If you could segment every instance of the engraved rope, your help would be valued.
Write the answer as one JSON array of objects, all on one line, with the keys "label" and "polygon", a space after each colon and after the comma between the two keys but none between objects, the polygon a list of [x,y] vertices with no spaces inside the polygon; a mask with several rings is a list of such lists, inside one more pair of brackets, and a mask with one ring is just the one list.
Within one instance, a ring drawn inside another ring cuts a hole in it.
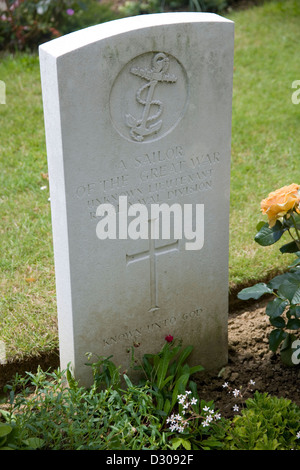
[{"label": "engraved rope", "polygon": [[[163,103],[159,100],[154,100],[153,98],[156,85],[160,82],[171,83],[176,83],[177,77],[173,74],[168,74],[169,62],[169,58],[163,53],[158,53],[153,57],[152,64],[152,68],[132,67],[130,71],[132,74],[140,77],[148,82],[137,90],[136,97],[137,102],[143,106],[144,106],[141,118],[137,119],[130,114],[126,114],[126,123],[130,130],[130,135],[132,139],[139,142],[143,141],[145,137],[158,132],[162,125],[162,119],[153,123],[151,123],[161,116],[163,109]],[[153,114],[151,116],[150,111],[152,106],[157,106],[158,110]],[[145,99],[142,98],[142,93],[148,89]]]}]

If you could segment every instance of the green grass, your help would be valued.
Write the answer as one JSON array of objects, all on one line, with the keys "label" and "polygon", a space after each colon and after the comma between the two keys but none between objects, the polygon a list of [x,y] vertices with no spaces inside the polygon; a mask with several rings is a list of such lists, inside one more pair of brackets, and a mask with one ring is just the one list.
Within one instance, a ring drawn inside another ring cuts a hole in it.
[{"label": "green grass", "polygon": [[[48,187],[48,182],[42,175],[47,172],[39,67],[38,56],[19,55],[13,56],[9,55],[2,58],[0,66],[0,77],[6,84],[6,105],[0,105],[1,175],[0,173],[1,191],[0,201],[1,205],[1,287],[0,312],[1,330],[0,339],[6,343],[7,357],[21,357],[28,354],[37,355],[40,350],[45,351],[57,345],[55,290],[50,213]],[[42,186],[47,186],[46,190],[40,190]]]},{"label": "green grass", "polygon": [[[234,12],[224,16],[235,21],[235,56],[232,137],[231,207],[230,224],[230,287],[262,279],[273,272],[285,269],[291,257],[279,253],[277,246],[262,248],[253,241],[257,222],[264,219],[260,213],[260,201],[271,191],[293,182],[300,183],[300,105],[291,104],[292,82],[299,79],[300,5],[297,0],[272,1],[246,11]],[[6,105],[0,105],[0,158],[1,164],[0,183],[1,224],[0,228],[1,256],[1,282],[0,339],[5,342],[8,359],[38,354],[58,346],[56,319],[55,284],[48,185],[48,181],[42,177],[47,171],[43,115],[38,57],[25,54],[8,55],[4,53],[0,58],[0,79],[6,83]]]},{"label": "green grass", "polygon": [[298,48],[300,37],[299,23],[300,19],[300,4],[297,0],[267,2],[263,7],[253,8],[247,11],[234,13],[229,16],[235,23],[235,55],[232,132],[231,212],[230,227],[230,278],[231,286],[267,276],[273,271],[285,269],[291,257],[280,255],[277,245],[266,248],[261,247],[253,241],[257,222],[261,220],[268,221],[260,214],[260,201],[272,191],[282,186],[295,182],[300,183],[300,136],[299,132],[300,120],[300,106],[294,105],[291,100],[293,80],[300,79],[299,71]]}]

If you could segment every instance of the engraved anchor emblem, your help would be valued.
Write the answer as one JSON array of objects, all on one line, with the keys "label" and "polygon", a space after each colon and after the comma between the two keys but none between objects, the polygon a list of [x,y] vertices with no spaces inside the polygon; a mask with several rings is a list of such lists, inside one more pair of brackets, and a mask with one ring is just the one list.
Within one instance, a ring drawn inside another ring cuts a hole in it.
[{"label": "engraved anchor emblem", "polygon": [[[157,53],[152,60],[151,68],[136,67],[132,67],[130,71],[132,74],[138,76],[147,81],[147,83],[139,88],[136,94],[136,99],[138,103],[144,106],[141,118],[139,120],[130,114],[126,114],[126,124],[130,129],[130,134],[133,140],[140,142],[142,142],[146,136],[148,136],[158,132],[162,125],[162,119],[157,120],[161,116],[163,109],[163,103],[157,99],[153,99],[155,89],[158,83],[162,83],[163,82],[172,84],[176,82],[177,78],[174,74],[168,73],[169,65],[169,58],[163,53]],[[155,105],[158,109],[151,115],[151,110]],[[142,93],[144,96],[147,89],[146,96],[142,97]]]}]

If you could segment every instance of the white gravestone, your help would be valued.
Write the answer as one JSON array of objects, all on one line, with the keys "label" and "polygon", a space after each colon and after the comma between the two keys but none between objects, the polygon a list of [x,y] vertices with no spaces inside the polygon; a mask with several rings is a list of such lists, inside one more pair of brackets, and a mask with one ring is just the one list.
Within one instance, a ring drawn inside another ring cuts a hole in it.
[{"label": "white gravestone", "polygon": [[[49,175],[57,291],[58,321],[61,367],[65,368],[71,362],[75,376],[86,386],[91,381],[91,369],[86,366],[86,353],[109,357],[130,374],[131,349],[134,344],[135,357],[160,351],[168,334],[182,339],[184,345],[194,345],[191,364],[200,364],[209,369],[222,367],[227,361],[228,267],[231,119],[234,23],[217,15],[206,13],[170,13],[127,18],[91,27],[54,40],[40,46],[40,59]],[[157,237],[150,230],[145,237],[145,226],[159,228],[157,216],[151,210],[164,204],[177,221],[181,211],[184,230]],[[147,209],[143,221],[138,228],[136,203]],[[104,212],[107,203],[115,212]],[[184,220],[184,209],[192,208]],[[115,227],[115,239],[108,231]],[[192,226],[188,216],[193,213]]]}]

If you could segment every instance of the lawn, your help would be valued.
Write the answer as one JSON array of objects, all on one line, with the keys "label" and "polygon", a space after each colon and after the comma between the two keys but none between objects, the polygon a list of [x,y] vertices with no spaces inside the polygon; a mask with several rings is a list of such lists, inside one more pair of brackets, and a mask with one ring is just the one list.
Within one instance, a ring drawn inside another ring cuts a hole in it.
[{"label": "lawn", "polygon": [[260,213],[260,201],[272,191],[280,187],[300,180],[300,136],[299,132],[300,118],[300,105],[293,104],[291,99],[293,91],[292,82],[300,79],[298,63],[298,44],[300,37],[300,3],[292,0],[267,3],[264,7],[254,8],[244,12],[238,12],[229,16],[235,23],[235,60],[233,94],[232,145],[230,243],[230,279],[231,285],[242,283],[263,277],[273,271],[284,269],[287,265],[289,258],[278,253],[278,246],[263,248],[252,241],[256,231],[256,225],[259,220],[265,220]]},{"label": "lawn", "polygon": [[[263,219],[260,213],[260,201],[272,191],[282,186],[300,182],[299,156],[300,152],[300,105],[292,104],[292,83],[300,78],[298,45],[300,41],[300,3],[296,0],[272,1],[245,11],[234,12],[224,15],[235,22],[235,53],[232,134],[231,210],[230,219],[230,288],[260,280],[274,272],[284,270],[292,257],[279,254],[277,246],[264,248],[256,244],[253,239],[256,232],[256,224]],[[5,54],[0,55],[0,79],[6,83],[6,105],[0,105],[1,179],[0,199],[1,207],[1,283],[0,338],[5,344],[8,359],[34,355],[53,349],[58,345],[56,318],[55,281],[52,246],[51,225],[43,115],[38,56],[19,53],[15,55]]]}]

